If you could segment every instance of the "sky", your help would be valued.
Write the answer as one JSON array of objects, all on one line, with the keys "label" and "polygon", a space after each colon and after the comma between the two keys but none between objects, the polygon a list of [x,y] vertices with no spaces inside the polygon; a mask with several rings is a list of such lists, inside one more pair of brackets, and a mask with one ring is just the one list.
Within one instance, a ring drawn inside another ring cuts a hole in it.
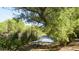
[{"label": "sky", "polygon": [[[14,13],[18,14],[18,12],[13,10],[13,9],[6,7],[8,8],[1,8],[0,6],[0,22],[2,22],[9,19],[13,17],[14,16],[13,12]],[[39,24],[39,26],[42,26],[42,24]],[[33,23],[36,25],[37,25],[37,23]],[[32,26],[32,23],[31,24]]]},{"label": "sky", "polygon": [[0,7],[0,22],[4,21],[13,17],[13,10],[12,10],[5,8]]}]

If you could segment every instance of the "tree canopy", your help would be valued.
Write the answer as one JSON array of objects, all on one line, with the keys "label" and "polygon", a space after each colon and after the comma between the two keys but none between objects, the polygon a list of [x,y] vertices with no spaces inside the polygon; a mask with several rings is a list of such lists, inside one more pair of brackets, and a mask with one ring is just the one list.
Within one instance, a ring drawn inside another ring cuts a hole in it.
[{"label": "tree canopy", "polygon": [[[29,21],[29,19],[39,22],[43,22],[45,26],[42,28],[42,31],[46,33],[48,34],[46,35],[48,35],[55,38],[55,40],[63,44],[68,44],[66,43],[72,41],[70,40],[70,36],[73,35],[73,37],[76,37],[77,34],[75,34],[75,31],[74,31],[77,26],[78,28],[79,24],[78,21],[79,23],[78,19],[79,21],[79,16],[78,18],[79,14],[79,8],[69,7],[20,7],[18,8],[14,8],[17,10],[21,11],[21,12],[20,16],[22,16],[22,15],[26,17],[26,19],[28,19]],[[21,18],[25,18],[23,17],[21,17]]]}]

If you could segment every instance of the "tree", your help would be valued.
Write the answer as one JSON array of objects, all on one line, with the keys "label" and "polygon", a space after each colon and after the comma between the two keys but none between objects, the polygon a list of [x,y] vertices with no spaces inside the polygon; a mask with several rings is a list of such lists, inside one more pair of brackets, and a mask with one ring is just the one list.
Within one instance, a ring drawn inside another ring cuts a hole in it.
[{"label": "tree", "polygon": [[54,37],[55,37],[55,40],[59,42],[61,43],[59,44],[65,44],[66,46],[67,42],[71,41],[69,39],[69,34],[74,34],[75,36],[74,28],[79,25],[76,25],[76,23],[79,18],[79,16],[78,18],[79,14],[78,11],[79,13],[79,8],[68,8],[64,7],[66,8],[59,7],[61,8],[55,7],[21,7],[19,8],[15,8],[15,9],[23,11],[21,12],[21,16],[22,15],[28,16],[26,17],[29,21],[29,19],[39,22],[44,22],[44,26],[45,25],[42,29],[42,31],[48,34],[49,36]]}]

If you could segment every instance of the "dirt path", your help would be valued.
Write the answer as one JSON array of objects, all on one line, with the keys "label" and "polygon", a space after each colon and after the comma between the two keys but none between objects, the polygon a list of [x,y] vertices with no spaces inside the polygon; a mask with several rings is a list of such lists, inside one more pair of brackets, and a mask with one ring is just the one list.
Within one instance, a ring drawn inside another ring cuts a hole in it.
[{"label": "dirt path", "polygon": [[[63,47],[58,46],[60,47],[52,48],[51,51],[78,51],[79,51],[79,42],[73,42],[68,45]],[[50,51],[50,49],[33,49],[30,51]],[[57,49],[58,49],[59,50],[57,50]]]},{"label": "dirt path", "polygon": [[32,45],[26,46],[26,45],[20,50],[23,51],[79,51],[79,42],[73,42],[69,44],[68,45],[63,47],[61,46],[44,46],[36,45]]},{"label": "dirt path", "polygon": [[71,43],[67,46],[61,48],[59,51],[79,51],[79,42],[73,42]]}]

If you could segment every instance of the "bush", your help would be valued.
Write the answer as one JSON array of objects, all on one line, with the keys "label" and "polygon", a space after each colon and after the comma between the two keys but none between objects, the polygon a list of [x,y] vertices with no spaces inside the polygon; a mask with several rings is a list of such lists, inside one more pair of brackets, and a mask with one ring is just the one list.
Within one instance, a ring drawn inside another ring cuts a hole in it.
[{"label": "bush", "polygon": [[[0,47],[1,47],[1,49],[3,49],[3,50],[18,50],[20,46],[26,45],[25,44],[28,44],[30,42],[35,40],[37,40],[37,34],[36,34],[37,32],[35,30],[37,30],[33,27],[32,29],[30,26],[25,26],[25,24],[22,21],[16,22],[15,20],[12,19],[12,20],[8,20],[8,21],[3,22],[3,25],[1,25],[1,32],[0,32]],[[5,22],[6,26],[3,26]],[[5,27],[6,29],[4,29]],[[4,29],[4,30],[3,29]]]}]

